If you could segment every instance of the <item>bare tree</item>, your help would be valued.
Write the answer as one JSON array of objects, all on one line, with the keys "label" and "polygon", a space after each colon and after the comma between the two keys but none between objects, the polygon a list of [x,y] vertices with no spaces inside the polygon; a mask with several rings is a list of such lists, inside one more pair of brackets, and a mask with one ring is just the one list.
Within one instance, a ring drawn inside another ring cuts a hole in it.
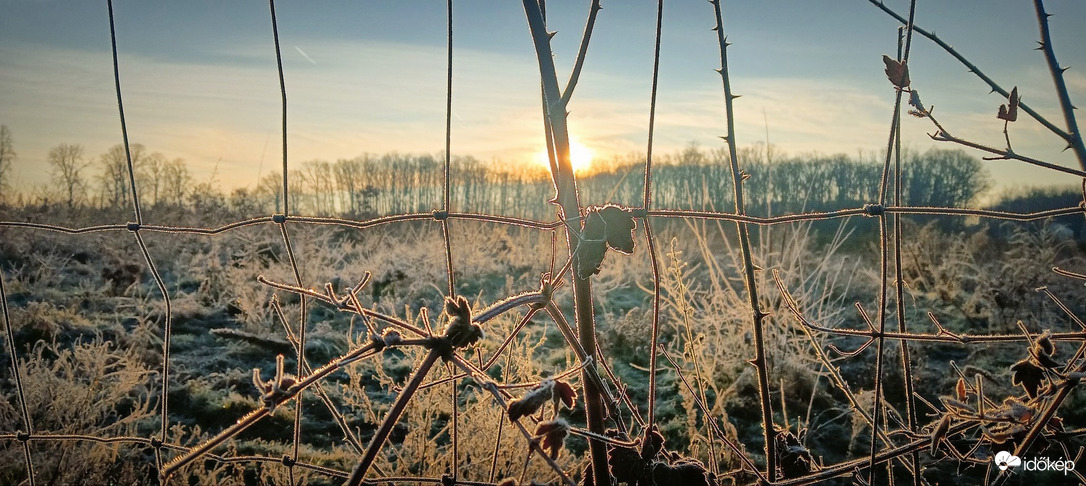
[{"label": "bare tree", "polygon": [[[112,147],[105,153],[101,155],[102,172],[99,176],[104,204],[114,207],[128,204],[132,196],[129,178],[128,161],[123,145],[118,144]],[[133,169],[139,174],[145,162],[145,148],[140,144],[131,144],[131,156]]]},{"label": "bare tree", "polygon": [[254,192],[255,195],[261,198],[261,207],[267,202],[274,203],[274,213],[281,213],[282,197],[282,177],[281,173],[272,173],[266,175],[260,179]]},{"label": "bare tree", "polygon": [[301,174],[303,183],[311,194],[313,205],[312,209],[319,215],[329,215],[335,212],[335,190],[332,166],[329,162],[320,160],[304,162]]},{"label": "bare tree", "polygon": [[7,180],[11,166],[17,155],[14,148],[10,129],[5,125],[0,125],[0,201],[4,201],[5,190],[9,184]]},{"label": "bare tree", "polygon": [[147,202],[153,205],[159,204],[161,191],[164,180],[165,167],[168,161],[164,155],[156,151],[145,158],[143,169],[137,174],[138,180],[137,182],[142,189],[141,194],[146,194],[151,197]]},{"label": "bare tree", "polygon": [[183,205],[191,182],[191,178],[184,160],[179,158],[176,158],[171,161],[166,161],[162,163],[161,170],[161,188],[155,187],[160,192],[156,192],[156,203],[160,202],[158,198],[160,195],[163,203],[179,206]]},{"label": "bare tree", "polygon": [[342,207],[347,214],[358,215],[362,206],[361,192],[365,186],[364,179],[365,175],[362,157],[351,159],[340,159],[333,165],[333,170],[337,187],[337,192],[343,199]]},{"label": "bare tree", "polygon": [[91,164],[84,160],[84,149],[82,145],[76,144],[60,144],[51,149],[48,156],[48,161],[52,168],[53,183],[59,186],[62,192],[66,197],[67,206],[69,209],[82,204],[86,191],[86,185],[81,174],[82,170]]}]

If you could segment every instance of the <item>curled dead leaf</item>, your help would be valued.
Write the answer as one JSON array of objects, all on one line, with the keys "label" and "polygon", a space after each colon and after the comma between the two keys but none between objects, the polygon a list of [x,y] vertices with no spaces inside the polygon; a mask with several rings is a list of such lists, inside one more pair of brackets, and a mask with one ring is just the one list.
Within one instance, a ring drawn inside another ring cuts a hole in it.
[{"label": "curled dead leaf", "polygon": [[1012,90],[1008,97],[1008,103],[1000,105],[997,115],[997,118],[1010,122],[1016,121],[1018,114],[1018,108],[1020,100],[1016,85]]},{"label": "curled dead leaf", "polygon": [[886,55],[883,55],[883,61],[885,65],[885,74],[893,85],[900,89],[906,89],[910,84],[908,69],[905,61],[898,61]]},{"label": "curled dead leaf", "polygon": [[577,394],[574,388],[569,384],[559,380],[554,381],[553,395],[552,399],[554,403],[555,409],[557,411],[560,403],[568,409],[573,409],[577,395]]},{"label": "curled dead leaf", "polygon": [[547,422],[540,423],[533,434],[537,437],[542,437],[542,441],[540,445],[544,450],[549,450],[549,454],[552,459],[556,459],[564,443],[564,439],[569,435],[570,425],[563,419],[558,419]]},{"label": "curled dead leaf", "polygon": [[602,206],[594,206],[587,208],[585,218],[584,230],[577,244],[576,252],[578,256],[576,268],[578,276],[584,279],[599,272],[604,257],[608,248],[624,254],[632,254],[634,250],[634,243],[633,232],[636,227],[636,222],[631,211],[627,208],[613,204],[609,204]]},{"label": "curled dead leaf", "polygon": [[530,415],[535,413],[549,401],[552,400],[555,381],[551,379],[546,379],[519,399],[513,401],[509,403],[507,411],[510,421],[515,421],[524,416]]},{"label": "curled dead leaf", "polygon": [[1042,368],[1036,364],[1031,359],[1027,358],[1016,363],[1011,367],[1012,375],[1012,385],[1021,385],[1030,398],[1035,398],[1044,378],[1044,373]]},{"label": "curled dead leaf", "polygon": [[480,326],[472,322],[471,308],[466,298],[461,295],[455,298],[447,297],[445,301],[446,312],[450,318],[445,331],[444,336],[453,348],[458,348],[472,345],[485,336]]}]

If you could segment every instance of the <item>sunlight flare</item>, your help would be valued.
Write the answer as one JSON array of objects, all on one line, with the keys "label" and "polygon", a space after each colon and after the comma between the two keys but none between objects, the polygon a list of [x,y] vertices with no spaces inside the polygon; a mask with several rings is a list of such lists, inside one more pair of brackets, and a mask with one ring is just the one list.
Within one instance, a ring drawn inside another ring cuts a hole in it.
[{"label": "sunlight flare", "polygon": [[[595,155],[594,151],[583,144],[578,139],[570,138],[570,154],[571,164],[575,173],[582,173],[586,172],[590,169]],[[549,167],[548,155],[546,149],[544,149],[535,153],[534,157],[534,161],[544,167]]]}]

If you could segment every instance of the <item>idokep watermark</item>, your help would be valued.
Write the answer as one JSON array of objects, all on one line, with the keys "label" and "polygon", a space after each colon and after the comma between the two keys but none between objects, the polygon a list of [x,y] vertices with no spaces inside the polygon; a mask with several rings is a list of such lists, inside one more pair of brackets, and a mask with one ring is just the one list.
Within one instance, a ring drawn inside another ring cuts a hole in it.
[{"label": "idokep watermark", "polygon": [[1061,472],[1065,475],[1076,468],[1074,460],[1054,460],[1047,457],[1037,457],[1029,458],[1024,460],[1008,451],[1000,451],[995,455],[994,460],[997,467],[1002,471],[1010,469],[1015,471],[1019,470],[1024,471],[1037,472],[1052,471]]}]

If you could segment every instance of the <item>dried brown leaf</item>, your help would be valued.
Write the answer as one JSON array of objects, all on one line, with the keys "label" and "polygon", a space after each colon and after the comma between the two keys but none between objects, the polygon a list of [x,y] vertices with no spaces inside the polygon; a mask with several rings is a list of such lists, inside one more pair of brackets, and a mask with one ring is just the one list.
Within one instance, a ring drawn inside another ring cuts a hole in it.
[{"label": "dried brown leaf", "polygon": [[560,403],[564,405],[566,408],[571,409],[574,407],[577,394],[574,388],[569,384],[565,382],[555,380],[552,394],[556,412]]},{"label": "dried brown leaf", "polygon": [[551,379],[547,379],[531,390],[522,397],[509,403],[507,411],[510,421],[515,421],[524,416],[534,414],[548,402],[552,399],[555,381]]},{"label": "dried brown leaf", "polygon": [[1020,100],[1016,85],[1012,90],[1008,97],[1008,103],[1006,104],[1000,105],[999,110],[997,114],[997,118],[1005,120],[1009,122],[1013,122],[1017,120],[1018,112],[1018,108]]},{"label": "dried brown leaf", "polygon": [[545,450],[549,449],[549,454],[552,459],[556,459],[564,443],[564,439],[569,435],[570,425],[563,419],[558,419],[547,422],[540,423],[537,427],[534,434],[537,437],[542,437],[542,441],[540,445]]},{"label": "dried brown leaf", "polygon": [[908,68],[904,61],[900,62],[886,55],[883,55],[883,61],[885,65],[885,73],[892,84],[901,89],[907,88],[910,83]]},{"label": "dried brown leaf", "polygon": [[1012,384],[1022,386],[1030,398],[1035,398],[1044,378],[1044,374],[1043,369],[1031,360],[1027,358],[1016,363],[1011,367],[1012,375]]}]

